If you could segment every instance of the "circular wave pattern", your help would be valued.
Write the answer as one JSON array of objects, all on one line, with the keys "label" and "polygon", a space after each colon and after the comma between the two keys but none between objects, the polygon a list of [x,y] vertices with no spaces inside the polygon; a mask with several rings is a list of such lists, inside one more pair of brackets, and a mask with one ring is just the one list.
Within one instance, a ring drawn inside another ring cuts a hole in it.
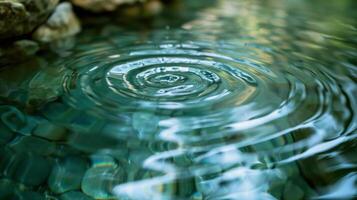
[{"label": "circular wave pattern", "polygon": [[[137,134],[139,142],[148,139],[178,144],[178,149],[152,153],[142,160],[144,170],[163,173],[164,175],[121,183],[109,188],[116,196],[134,199],[143,199],[147,198],[132,191],[133,188],[140,187],[152,198],[171,197],[172,192],[155,191],[159,187],[170,187],[183,178],[194,178],[199,191],[209,199],[216,199],[226,196],[242,195],[231,188],[239,188],[242,193],[257,194],[257,199],[274,199],[270,194],[269,182],[278,182],[275,189],[281,192],[285,182],[292,176],[313,196],[313,191],[300,177],[299,172],[294,168],[292,175],[284,169],[285,165],[296,167],[295,162],[301,162],[317,153],[328,150],[344,142],[356,138],[347,129],[351,114],[344,94],[336,81],[323,66],[311,67],[313,63],[306,61],[303,65],[280,62],[264,63],[242,53],[240,48],[234,45],[198,42],[159,41],[125,46],[119,46],[106,43],[93,44],[93,51],[81,51],[63,63],[68,70],[66,79],[63,84],[65,90],[64,101],[74,108],[84,110],[96,115],[101,114],[100,118],[124,116],[125,122],[118,129],[122,130],[119,137],[128,137]],[[254,46],[245,48],[246,51],[255,52],[267,57],[269,49]],[[175,160],[189,160],[189,167]],[[240,182],[246,182],[250,184],[246,189]],[[222,184],[225,191],[215,188]]]},{"label": "circular wave pattern", "polygon": [[[142,46],[134,47],[135,50],[126,55],[112,54],[107,54],[117,49],[106,49],[101,51],[102,55],[97,55],[90,52],[86,55],[81,55],[78,61],[75,59],[70,62],[66,62],[66,65],[69,69],[75,67],[72,74],[65,82],[65,89],[69,95],[68,101],[74,103],[78,100],[77,93],[94,104],[99,105],[103,108],[108,105],[125,109],[141,108],[144,109],[185,109],[211,106],[221,104],[241,104],[256,95],[260,77],[255,74],[245,71],[248,67],[230,57],[218,54],[203,52],[193,48],[169,48],[164,45],[156,50],[148,50],[149,46]],[[79,107],[83,106],[82,102],[77,102]],[[121,48],[116,50],[120,52]]]}]

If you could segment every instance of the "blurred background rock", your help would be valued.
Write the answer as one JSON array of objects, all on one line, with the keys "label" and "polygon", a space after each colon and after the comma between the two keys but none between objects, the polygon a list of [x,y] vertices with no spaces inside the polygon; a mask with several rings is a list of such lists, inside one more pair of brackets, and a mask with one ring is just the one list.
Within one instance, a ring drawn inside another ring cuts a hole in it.
[{"label": "blurred background rock", "polygon": [[100,23],[102,19],[118,21],[131,21],[139,19],[147,19],[159,14],[163,11],[164,5],[169,5],[178,4],[179,1],[173,0],[72,0],[68,1],[52,0],[0,0],[0,67],[10,64],[21,62],[36,54],[38,51],[51,49],[55,52],[61,52],[62,47],[65,49],[73,46],[73,37],[82,30],[82,17],[85,23],[91,24],[95,21]]}]

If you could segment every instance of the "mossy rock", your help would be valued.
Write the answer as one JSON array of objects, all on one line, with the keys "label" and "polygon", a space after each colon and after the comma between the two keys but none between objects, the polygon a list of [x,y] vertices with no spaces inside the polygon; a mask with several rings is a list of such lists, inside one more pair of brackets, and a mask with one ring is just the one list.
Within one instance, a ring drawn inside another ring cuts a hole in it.
[{"label": "mossy rock", "polygon": [[58,0],[0,0],[0,39],[3,39],[23,35],[32,32],[35,28],[41,24],[46,21],[50,13],[51,13],[58,3]]}]

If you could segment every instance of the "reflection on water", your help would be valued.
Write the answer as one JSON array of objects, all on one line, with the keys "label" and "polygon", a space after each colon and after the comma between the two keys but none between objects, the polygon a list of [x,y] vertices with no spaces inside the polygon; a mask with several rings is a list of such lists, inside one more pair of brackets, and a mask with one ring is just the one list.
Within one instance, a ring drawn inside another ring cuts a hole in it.
[{"label": "reflection on water", "polygon": [[355,3],[351,1],[326,2],[322,1],[244,1],[222,0],[208,6],[201,2],[187,2],[186,6],[192,6],[190,12],[177,19],[170,17],[170,12],[154,20],[153,28],[137,31],[112,24],[89,26],[75,41],[76,45],[55,46],[56,54],[46,52],[43,56],[1,71],[0,76],[1,143],[0,158],[0,195],[1,199],[176,199],[290,199],[352,199],[357,197],[356,152],[356,107],[356,51],[357,44]]}]

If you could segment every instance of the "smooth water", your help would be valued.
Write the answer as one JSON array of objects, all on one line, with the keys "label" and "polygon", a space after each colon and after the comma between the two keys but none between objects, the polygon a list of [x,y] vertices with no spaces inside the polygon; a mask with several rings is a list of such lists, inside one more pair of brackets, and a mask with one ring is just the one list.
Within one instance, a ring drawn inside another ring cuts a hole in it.
[{"label": "smooth water", "polygon": [[0,70],[0,131],[0,199],[59,199],[63,200],[82,199],[132,199],[136,200],[183,199],[199,200],[268,199],[357,199],[357,113],[357,23],[356,2],[352,0],[330,1],[247,1],[223,0],[219,1],[187,1],[168,6],[162,15],[150,20],[127,24],[122,23],[123,18],[89,18],[83,32],[77,37],[49,45],[56,53],[44,52],[39,56],[16,66],[9,66]]}]

